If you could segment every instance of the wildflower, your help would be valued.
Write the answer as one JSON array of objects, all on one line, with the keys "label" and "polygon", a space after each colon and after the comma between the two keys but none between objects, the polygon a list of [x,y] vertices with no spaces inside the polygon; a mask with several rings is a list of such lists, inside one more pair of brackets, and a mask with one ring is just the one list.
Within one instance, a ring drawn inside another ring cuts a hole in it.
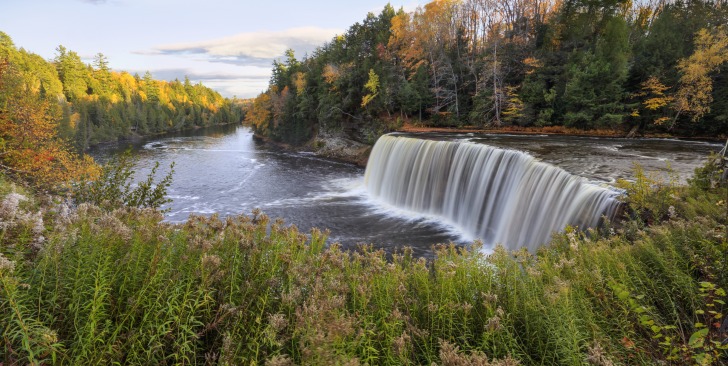
[{"label": "wildflower", "polygon": [[103,214],[99,221],[101,227],[109,229],[113,233],[117,235],[125,241],[130,239],[132,235],[132,230],[125,225],[119,218],[112,214]]},{"label": "wildflower", "polygon": [[269,323],[272,328],[276,333],[280,332],[287,327],[288,323],[288,322],[285,317],[285,315],[280,313],[275,313],[277,314],[271,314],[268,319]]},{"label": "wildflower", "polygon": [[265,365],[268,366],[292,366],[296,364],[291,360],[289,356],[285,355],[277,355],[265,361]]},{"label": "wildflower", "polygon": [[495,294],[489,293],[485,293],[481,292],[481,297],[483,298],[483,302],[484,306],[488,306],[489,304],[493,304],[497,302],[498,298],[499,297]]},{"label": "wildflower", "polygon": [[41,338],[44,344],[49,345],[54,344],[58,342],[58,337],[56,331],[51,330],[47,328],[43,330],[41,334]]},{"label": "wildflower", "polygon": [[410,347],[411,343],[411,337],[406,333],[408,332],[403,332],[400,336],[394,339],[392,343],[393,353],[399,357],[404,357]]},{"label": "wildflower", "polygon": [[567,237],[568,239],[570,244],[570,248],[573,250],[577,250],[578,248],[578,239],[576,235],[576,232],[572,231],[570,231],[567,233]]},{"label": "wildflower", "polygon": [[11,218],[15,217],[19,208],[20,202],[26,201],[27,199],[26,197],[20,194],[14,192],[7,195],[0,204],[0,217]]},{"label": "wildflower", "polygon": [[530,276],[536,278],[536,277],[540,277],[543,274],[534,266],[528,266],[527,268],[526,266],[526,271],[529,275]]},{"label": "wildflower", "polygon": [[675,218],[677,214],[676,215],[676,210],[674,206],[670,205],[668,209],[668,217],[671,219]]},{"label": "wildflower", "polygon": [[436,312],[438,310],[438,306],[435,304],[431,302],[428,305],[428,311],[432,313]]},{"label": "wildflower", "polygon": [[15,267],[15,262],[12,261],[4,257],[2,253],[0,253],[0,271],[5,272],[11,273],[14,271]]},{"label": "wildflower", "polygon": [[213,271],[219,267],[221,263],[221,258],[218,256],[213,254],[213,255],[204,254],[202,258],[202,266],[206,269]]},{"label": "wildflower", "polygon": [[502,308],[498,307],[494,316],[488,319],[486,327],[489,331],[494,332],[499,330],[502,328],[501,324],[501,320],[504,315],[504,310],[503,312]]},{"label": "wildflower", "polygon": [[588,347],[587,355],[586,360],[590,365],[601,366],[613,366],[614,364],[607,356],[605,351],[600,344],[595,341],[595,342],[592,346]]}]

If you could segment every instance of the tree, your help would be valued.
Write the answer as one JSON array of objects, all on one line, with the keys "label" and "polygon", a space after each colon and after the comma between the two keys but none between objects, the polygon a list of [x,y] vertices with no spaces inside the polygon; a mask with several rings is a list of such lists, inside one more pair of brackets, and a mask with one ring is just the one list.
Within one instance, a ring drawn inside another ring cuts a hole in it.
[{"label": "tree", "polygon": [[712,95],[713,87],[712,74],[719,70],[720,66],[728,60],[728,26],[724,25],[713,30],[702,29],[695,35],[695,49],[692,55],[686,59],[680,60],[677,67],[681,74],[675,100],[674,108],[676,112],[673,121],[673,126],[682,112],[692,114],[692,121],[696,121],[710,111],[710,105],[713,100]]},{"label": "tree", "polygon": [[106,56],[101,53],[97,53],[94,57],[93,65],[94,69],[93,74],[95,79],[98,83],[98,94],[102,95],[107,96],[111,93],[112,85],[111,87],[112,77],[110,70],[108,66],[108,60]]},{"label": "tree", "polygon": [[98,173],[98,168],[89,156],[80,157],[72,152],[67,144],[57,136],[57,122],[60,118],[60,108],[53,102],[43,98],[22,86],[21,76],[16,68],[5,59],[0,64],[0,169],[29,181],[43,188],[53,188],[70,181],[77,180],[84,176],[95,177]]},{"label": "tree", "polygon": [[[673,103],[674,97],[666,93],[672,88],[664,85],[657,77],[653,76],[641,84],[641,91],[637,95],[638,97],[642,97],[642,106],[647,113],[651,114],[653,119],[652,122],[656,125],[662,125],[671,119],[665,115],[667,107]],[[641,114],[637,111],[633,113],[633,117],[637,117]]]},{"label": "tree", "polygon": [[268,136],[272,114],[271,109],[271,98],[269,93],[262,93],[254,99],[251,108],[247,111],[245,121],[253,126],[255,132],[264,136]]},{"label": "tree", "polygon": [[379,95],[380,85],[379,80],[379,76],[375,73],[373,69],[369,69],[368,80],[364,86],[365,91],[368,93],[364,95],[361,103],[361,107],[364,108],[373,100]]},{"label": "tree", "polygon": [[85,96],[88,89],[86,73],[86,69],[78,54],[72,51],[68,51],[64,46],[60,45],[56,48],[57,54],[54,60],[59,77],[63,85],[63,90],[66,97],[69,101],[75,101],[79,100]]}]

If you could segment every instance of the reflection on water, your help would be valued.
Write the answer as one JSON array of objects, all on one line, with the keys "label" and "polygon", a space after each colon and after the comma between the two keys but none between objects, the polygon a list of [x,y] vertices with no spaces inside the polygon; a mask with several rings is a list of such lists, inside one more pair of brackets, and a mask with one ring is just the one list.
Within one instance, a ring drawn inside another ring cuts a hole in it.
[{"label": "reflection on water", "polygon": [[[352,165],[320,158],[310,154],[282,151],[268,145],[253,141],[251,129],[232,125],[186,132],[131,144],[100,147],[91,152],[97,160],[104,161],[127,148],[133,148],[139,177],[146,175],[158,160],[162,174],[172,162],[176,163],[173,183],[168,192],[172,201],[167,219],[173,222],[183,222],[190,213],[230,215],[247,213],[257,207],[273,218],[280,217],[306,231],[313,227],[329,228],[331,240],[341,242],[344,247],[352,247],[359,243],[369,243],[387,249],[409,245],[420,255],[429,255],[432,244],[460,240],[460,234],[452,227],[440,222],[437,218],[407,215],[371,200],[363,187],[364,169]],[[633,162],[639,162],[647,171],[665,170],[667,162],[684,181],[709,152],[720,150],[720,144],[666,140],[599,139],[582,137],[542,136],[421,134],[422,138],[465,140],[528,152],[537,158],[558,166],[569,172],[597,182],[613,182],[619,178],[630,179]]]}]

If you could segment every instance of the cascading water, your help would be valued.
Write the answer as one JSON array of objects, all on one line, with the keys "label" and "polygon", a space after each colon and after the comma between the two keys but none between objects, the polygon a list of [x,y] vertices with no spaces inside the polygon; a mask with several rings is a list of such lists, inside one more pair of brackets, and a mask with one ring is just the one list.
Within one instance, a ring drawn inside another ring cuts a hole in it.
[{"label": "cascading water", "polygon": [[512,250],[523,247],[533,250],[550,239],[552,232],[562,230],[568,225],[584,228],[597,226],[603,217],[612,218],[620,204],[614,191],[592,184],[557,167],[538,161],[528,154],[516,151],[500,149],[480,144],[429,140],[385,135],[377,141],[370,156],[365,175],[365,186],[372,196],[396,207],[421,214],[438,216],[456,225],[470,237],[481,239],[486,246],[501,244]]}]

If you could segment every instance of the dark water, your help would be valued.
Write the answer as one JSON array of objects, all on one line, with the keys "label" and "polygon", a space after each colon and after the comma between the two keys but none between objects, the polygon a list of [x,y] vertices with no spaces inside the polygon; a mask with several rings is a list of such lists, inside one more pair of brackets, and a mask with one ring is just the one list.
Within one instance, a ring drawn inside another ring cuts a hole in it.
[{"label": "dark water", "polygon": [[[91,153],[101,162],[131,146],[135,153],[138,176],[145,176],[157,160],[163,174],[172,161],[176,163],[173,183],[168,193],[173,200],[167,220],[182,223],[190,213],[230,215],[246,213],[257,207],[273,218],[280,217],[306,231],[313,227],[327,228],[331,231],[330,240],[341,242],[344,247],[352,247],[360,243],[370,243],[389,250],[407,245],[414,247],[419,255],[428,255],[432,244],[462,240],[460,233],[433,217],[414,216],[372,200],[363,187],[364,169],[304,153],[286,152],[253,140],[251,130],[246,127],[224,126],[166,136],[126,146],[108,146],[96,149]],[[594,181],[611,182],[618,178],[630,179],[633,162],[638,162],[651,171],[665,170],[667,161],[683,181],[710,151],[720,151],[720,144],[666,140],[597,139],[574,137],[496,135],[492,136],[426,134],[420,137],[472,141],[528,152],[537,158]]]}]

